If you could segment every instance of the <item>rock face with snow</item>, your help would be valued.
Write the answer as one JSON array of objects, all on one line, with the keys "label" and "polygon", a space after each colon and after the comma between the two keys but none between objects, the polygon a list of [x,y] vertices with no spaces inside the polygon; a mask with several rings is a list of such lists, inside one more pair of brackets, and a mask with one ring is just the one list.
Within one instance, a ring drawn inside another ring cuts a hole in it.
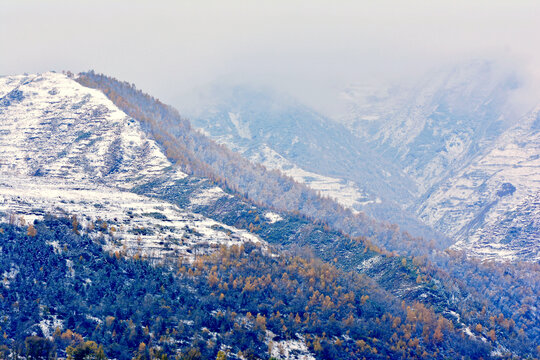
[{"label": "rock face with snow", "polygon": [[519,83],[514,73],[501,70],[496,64],[478,61],[464,66],[459,66],[432,75],[415,87],[409,89],[387,90],[385,96],[366,97],[354,94],[352,90],[344,94],[350,102],[349,108],[356,112],[343,117],[350,129],[367,142],[378,152],[402,168],[416,183],[421,194],[447,177],[474,157],[479,151],[492,142],[509,127],[513,121],[510,100]]},{"label": "rock face with snow", "polygon": [[367,97],[352,89],[346,93],[350,112],[343,118],[349,128],[387,158],[400,166],[416,183],[419,190],[417,201],[407,209],[433,228],[448,235],[457,243],[454,245],[482,258],[518,260],[536,260],[540,258],[540,238],[538,209],[540,172],[539,162],[540,146],[538,135],[538,111],[533,112],[523,118],[513,105],[515,93],[520,90],[520,83],[515,73],[502,70],[496,64],[488,62],[477,62],[464,66],[460,66],[432,77],[425,84],[411,90],[389,91],[378,97]]},{"label": "rock face with snow", "polygon": [[[170,203],[130,192],[136,187],[160,178],[172,182],[185,178],[186,174],[173,167],[156,143],[143,132],[139,124],[120,110],[100,91],[84,87],[65,75],[54,73],[36,75],[0,77],[0,209],[5,217],[33,219],[47,214],[60,215],[76,215],[80,222],[87,225],[96,221],[107,221],[101,234],[111,240],[121,236],[127,248],[156,256],[165,253],[186,253],[194,244],[239,243],[246,241],[260,241],[255,236],[182,209]],[[193,203],[209,197],[226,196],[218,187],[206,193],[193,193]]]},{"label": "rock face with snow", "polygon": [[536,112],[521,120],[523,110],[515,106],[516,94],[522,91],[520,77],[505,67],[493,62],[477,61],[433,74],[415,87],[381,89],[376,87],[352,86],[342,93],[347,110],[337,123],[286,97],[269,91],[243,87],[222,87],[208,91],[200,111],[192,111],[193,124],[220,143],[271,169],[277,169],[348,207],[397,224],[414,234],[441,239],[450,238],[445,245],[453,243],[479,257],[499,259],[538,259],[539,234],[538,227],[538,185],[540,174],[537,162],[539,157],[538,124]]},{"label": "rock face with snow", "polygon": [[540,259],[540,111],[536,110],[523,119],[514,127],[504,133],[492,144],[488,150],[478,156],[455,175],[445,181],[432,193],[428,196],[419,211],[420,216],[427,222],[451,234],[457,240],[456,247],[468,249],[478,256],[495,259],[501,257],[509,259]]}]

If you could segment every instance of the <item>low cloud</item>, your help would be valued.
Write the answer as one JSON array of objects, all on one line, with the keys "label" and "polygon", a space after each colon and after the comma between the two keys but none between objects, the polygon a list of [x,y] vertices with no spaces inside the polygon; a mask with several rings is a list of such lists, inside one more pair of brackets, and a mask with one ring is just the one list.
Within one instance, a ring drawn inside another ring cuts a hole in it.
[{"label": "low cloud", "polygon": [[357,83],[410,82],[437,68],[477,58],[502,59],[530,73],[528,97],[534,98],[540,49],[535,36],[540,33],[540,3],[533,1],[455,1],[451,2],[415,1],[294,1],[151,1],[122,0],[110,1],[32,1],[6,0],[0,4],[0,30],[2,49],[0,72],[6,74],[65,69],[75,71],[94,69],[130,82],[174,105],[181,105],[180,95],[217,79],[267,85],[288,92],[323,111],[331,111],[338,93],[348,85]]}]

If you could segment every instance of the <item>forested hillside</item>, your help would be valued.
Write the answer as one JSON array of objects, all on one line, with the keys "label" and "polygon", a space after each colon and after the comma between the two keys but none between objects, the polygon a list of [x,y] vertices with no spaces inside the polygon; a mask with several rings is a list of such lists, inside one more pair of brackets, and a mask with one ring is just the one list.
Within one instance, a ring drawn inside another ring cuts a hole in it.
[{"label": "forested hillside", "polygon": [[[484,263],[468,259],[465,253],[456,251],[438,251],[436,242],[415,238],[391,225],[382,225],[362,216],[356,216],[327,199],[322,199],[310,190],[279,174],[251,164],[225,148],[214,143],[202,134],[192,130],[188,121],[180,117],[176,111],[138,90],[132,85],[90,72],[79,76],[78,82],[103,90],[118,106],[145,125],[147,130],[158,140],[170,157],[188,173],[205,176],[246,196],[248,204],[263,205],[307,216],[325,227],[341,230],[346,236],[329,246],[327,236],[318,237],[316,227],[304,237],[281,238],[281,244],[309,246],[320,257],[346,270],[357,270],[374,278],[385,288],[399,296],[403,282],[393,283],[384,279],[401,279],[392,270],[394,261],[381,261],[385,256],[373,257],[371,261],[363,262],[354,241],[347,240],[347,236],[358,234],[361,243],[382,245],[382,254],[390,254],[386,249],[412,253],[417,255],[403,264],[412,264],[424,274],[414,279],[420,286],[426,280],[440,294],[447,294],[449,298],[441,303],[432,298],[424,302],[449,318],[469,324],[470,329],[477,328],[484,339],[495,336],[501,354],[507,349],[535,355],[534,345],[540,337],[538,324],[540,317],[538,310],[539,270],[537,264],[506,263],[502,264]],[[222,198],[217,202],[197,207],[197,211],[226,223],[253,231],[272,243],[273,234],[288,231],[279,225],[273,233],[272,226],[256,221],[264,215],[248,207],[238,213],[238,208]],[[138,190],[180,204],[185,204],[177,195],[183,192],[182,187],[163,187],[157,183]],[[414,296],[424,296],[425,288]],[[304,201],[307,206],[294,207]]]},{"label": "forested hillside", "polygon": [[[48,218],[27,228],[2,223],[0,234],[1,257],[0,268],[4,278],[0,291],[0,314],[2,318],[2,352],[47,358],[65,353],[81,360],[87,354],[93,359],[115,358],[120,359],[213,358],[223,356],[230,358],[267,358],[294,351],[296,340],[303,339],[304,347],[295,351],[322,359],[449,358],[490,358],[491,344],[497,339],[495,334],[484,342],[475,338],[482,335],[482,325],[473,328],[476,335],[467,336],[452,322],[438,315],[420,303],[399,301],[365,276],[339,270],[332,265],[302,254],[276,253],[251,244],[220,248],[214,254],[197,257],[193,263],[180,258],[153,264],[137,255],[129,257],[123,252],[109,253],[87,235],[78,235],[74,230],[72,220]],[[504,319],[494,319],[504,325]],[[524,343],[522,351],[528,352]]]}]

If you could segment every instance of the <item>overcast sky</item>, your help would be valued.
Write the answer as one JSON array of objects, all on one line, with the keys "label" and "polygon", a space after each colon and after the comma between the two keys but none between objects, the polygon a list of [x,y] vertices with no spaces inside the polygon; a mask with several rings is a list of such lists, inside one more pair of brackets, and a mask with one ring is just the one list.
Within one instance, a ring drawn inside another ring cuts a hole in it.
[{"label": "overcast sky", "polygon": [[91,69],[134,83],[143,90],[173,105],[180,104],[181,94],[215,80],[264,83],[288,92],[312,104],[324,107],[324,97],[349,84],[415,78],[434,68],[475,58],[504,58],[522,68],[537,74],[540,69],[540,1],[499,0],[349,1],[342,0],[324,1],[264,1],[260,0],[240,1],[190,1],[84,0],[52,1],[0,0],[0,74],[30,73],[64,69],[76,72]]}]

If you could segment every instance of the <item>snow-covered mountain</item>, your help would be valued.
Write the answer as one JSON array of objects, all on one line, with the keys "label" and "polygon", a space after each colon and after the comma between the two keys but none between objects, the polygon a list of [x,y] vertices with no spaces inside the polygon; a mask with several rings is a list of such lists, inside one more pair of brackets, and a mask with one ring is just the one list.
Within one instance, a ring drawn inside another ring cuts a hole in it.
[{"label": "snow-covered mountain", "polygon": [[449,178],[437,187],[435,191],[427,195],[418,213],[428,223],[450,234],[457,240],[456,247],[465,248],[484,258],[533,259],[540,260],[540,110],[538,109],[528,115],[515,126],[502,134],[486,152],[475,157],[471,163],[460,170],[456,175]]},{"label": "snow-covered mountain", "polygon": [[[2,293],[3,342],[0,353],[35,342],[57,344],[61,352],[70,337],[83,347],[81,339],[99,342],[110,357],[130,359],[144,343],[176,355],[192,350],[192,342],[211,344],[204,358],[215,358],[220,350],[294,358],[328,357],[310,342],[325,328],[332,329],[337,356],[346,347],[370,345],[369,354],[402,354],[393,346],[396,330],[408,341],[412,334],[395,328],[401,319],[417,340],[444,327],[444,336],[435,349],[430,335],[426,347],[452,358],[488,342],[490,335],[470,330],[480,319],[465,317],[483,305],[475,291],[477,281],[463,286],[462,280],[474,279],[470,265],[461,264],[459,254],[444,253],[445,262],[458,261],[458,277],[425,265],[423,257],[403,257],[374,243],[402,245],[404,250],[423,246],[426,242],[360,214],[353,214],[330,200],[317,197],[309,188],[250,162],[199,133],[173,109],[127,83],[90,72],[74,78],[56,73],[0,77],[0,222]],[[408,178],[384,159],[378,160],[343,127],[313,113],[311,123],[304,123],[302,111],[283,135],[265,136],[265,129],[243,128],[237,111],[227,115],[241,139],[261,138],[285,154],[277,159],[281,170],[294,169],[303,177],[349,179],[346,172],[359,164],[354,155],[371,162],[357,175],[374,183],[371,191],[381,191],[381,204],[386,200],[385,191],[398,193],[399,177]],[[498,330],[497,341],[474,354],[488,355],[491,348],[531,349],[535,338],[514,345],[517,329],[535,319],[536,314],[517,316],[510,336]],[[486,301],[484,325],[490,315],[516,308],[520,300],[513,299],[504,309],[493,306],[493,300],[507,296],[486,279],[492,274],[484,269],[479,277],[496,295]],[[535,291],[532,281],[511,284],[527,303],[526,291]],[[538,126],[537,114],[521,130],[516,127],[514,141]],[[501,196],[517,193],[506,183],[516,183],[510,175],[505,176]],[[330,175],[318,173],[316,154],[323,153],[321,162]],[[267,202],[276,197],[291,205],[282,209]],[[351,227],[335,228],[340,222],[327,223],[329,213]],[[301,212],[295,206],[307,204],[320,212]],[[251,191],[273,195],[255,202]],[[299,148],[287,144],[293,133],[298,137]],[[523,156],[533,151],[537,137],[533,137]],[[276,118],[275,127],[283,126],[287,117]],[[441,254],[428,245],[423,254]],[[234,186],[239,181],[251,181],[249,187]],[[466,346],[455,351],[456,339]],[[228,324],[218,322],[233,313]],[[21,226],[40,218],[31,228]],[[530,158],[528,166],[535,166],[537,158]],[[229,249],[221,245],[243,244]],[[265,153],[255,148],[254,157]],[[410,346],[416,352],[419,342]],[[321,134],[326,128],[328,140]]]},{"label": "snow-covered mountain", "polygon": [[439,181],[451,175],[453,171],[469,161],[483,148],[494,141],[503,131],[510,127],[513,116],[510,100],[515,90],[520,86],[518,78],[514,72],[503,69],[494,62],[479,61],[430,74],[414,88],[392,88],[388,90],[378,90],[374,96],[365,96],[363,92],[350,88],[342,95],[347,98],[349,111],[343,118],[349,128],[362,139],[370,143],[371,147],[404,170],[411,178],[415,180],[420,192],[424,192]]},{"label": "snow-covered mountain", "polygon": [[398,88],[375,91],[373,96],[366,95],[369,91],[361,87],[352,87],[342,94],[348,103],[348,113],[341,118],[347,126],[373,149],[398,166],[414,180],[419,191],[416,203],[409,207],[410,213],[416,213],[422,221],[454,239],[457,246],[483,258],[539,259],[540,234],[538,227],[538,193],[540,144],[538,140],[537,110],[524,117],[514,102],[516,93],[522,86],[516,73],[492,62],[478,61],[435,74],[413,89]]},{"label": "snow-covered mountain", "polygon": [[[100,91],[84,87],[66,75],[55,73],[46,73],[39,75],[9,76],[0,79],[0,206],[4,219],[20,222],[21,217],[28,221],[50,214],[63,215],[76,215],[82,224],[98,223],[103,227],[102,233],[110,242],[111,247],[125,246],[130,250],[152,255],[174,252],[185,254],[194,244],[237,243],[259,240],[256,236],[186,210],[168,202],[131,192],[138,185],[159,180],[173,183],[188,176],[172,165],[155,142],[144,133],[139,124],[119,109]],[[191,201],[197,204],[207,202],[209,198],[228,197],[219,187],[192,193]],[[123,243],[116,243],[114,239],[122,237]]]},{"label": "snow-covered mountain", "polygon": [[317,191],[322,195],[334,199],[344,206],[357,211],[361,211],[380,220],[396,223],[414,233],[432,236],[435,234],[414,217],[407,214],[402,209],[413,204],[417,191],[414,181],[394,164],[371,150],[367,142],[353,135],[345,126],[322,115],[288,96],[266,89],[244,86],[227,86],[221,85],[205,89],[199,93],[198,108],[186,111],[193,125],[216,141],[225,145],[253,161],[261,164],[270,169],[276,169]]}]

